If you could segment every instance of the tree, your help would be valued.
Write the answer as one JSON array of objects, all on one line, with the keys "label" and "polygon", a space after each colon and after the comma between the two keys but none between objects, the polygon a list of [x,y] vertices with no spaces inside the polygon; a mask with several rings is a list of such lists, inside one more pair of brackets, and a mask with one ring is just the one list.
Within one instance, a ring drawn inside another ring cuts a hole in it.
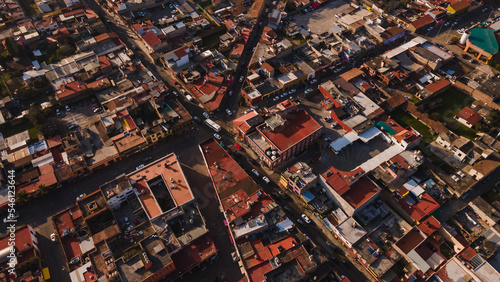
[{"label": "tree", "polygon": [[486,120],[489,124],[496,125],[500,124],[500,111],[495,109],[490,112],[486,118]]},{"label": "tree", "polygon": [[455,36],[451,38],[450,41],[452,44],[457,44],[459,42],[459,38]]},{"label": "tree", "polygon": [[44,184],[42,184],[38,186],[39,191],[43,194],[45,194],[50,191],[49,187],[48,187]]},{"label": "tree", "polygon": [[17,57],[22,54],[21,50],[21,46],[11,37],[7,37],[5,40],[5,44],[8,51],[11,56],[16,57]]},{"label": "tree", "polygon": [[436,121],[439,121],[440,119],[440,114],[438,112],[434,112],[430,114],[430,118]]},{"label": "tree", "polygon": [[28,198],[28,193],[24,190],[20,190],[22,191],[18,191],[16,195],[16,201],[20,203],[24,203]]}]

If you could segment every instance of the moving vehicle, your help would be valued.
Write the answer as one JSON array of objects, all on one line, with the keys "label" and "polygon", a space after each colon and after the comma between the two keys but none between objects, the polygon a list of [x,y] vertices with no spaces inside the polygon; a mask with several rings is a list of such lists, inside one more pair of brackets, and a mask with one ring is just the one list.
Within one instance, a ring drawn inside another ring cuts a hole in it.
[{"label": "moving vehicle", "polygon": [[270,183],[270,180],[267,176],[263,176],[262,178],[266,183]]},{"label": "moving vehicle", "polygon": [[229,109],[226,109],[226,112],[229,116],[233,114],[232,113]]},{"label": "moving vehicle", "polygon": [[57,237],[55,233],[51,233],[53,234],[50,234],[50,239],[52,242],[56,242],[57,241]]},{"label": "moving vehicle", "polygon": [[214,136],[217,140],[221,140],[222,139],[220,135],[216,133],[215,132]]},{"label": "moving vehicle", "polygon": [[191,102],[194,100],[192,96],[190,95],[186,95],[186,99]]},{"label": "moving vehicle", "polygon": [[210,119],[208,117],[205,121],[205,124],[216,132],[220,132],[221,130],[221,126],[216,123]]},{"label": "moving vehicle", "polygon": [[256,169],[253,169],[251,170],[253,174],[254,173],[256,176],[260,176],[260,175]]},{"label": "moving vehicle", "polygon": [[65,105],[65,108],[67,112],[70,112],[71,110],[72,109],[68,106],[70,105]]}]

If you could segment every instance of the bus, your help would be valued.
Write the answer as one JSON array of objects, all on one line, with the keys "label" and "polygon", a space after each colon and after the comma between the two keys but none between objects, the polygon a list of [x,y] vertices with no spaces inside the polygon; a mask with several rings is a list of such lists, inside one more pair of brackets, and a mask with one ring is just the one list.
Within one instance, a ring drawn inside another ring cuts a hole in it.
[{"label": "bus", "polygon": [[206,119],[204,123],[216,132],[220,132],[221,130],[221,126],[216,123],[210,119]]}]

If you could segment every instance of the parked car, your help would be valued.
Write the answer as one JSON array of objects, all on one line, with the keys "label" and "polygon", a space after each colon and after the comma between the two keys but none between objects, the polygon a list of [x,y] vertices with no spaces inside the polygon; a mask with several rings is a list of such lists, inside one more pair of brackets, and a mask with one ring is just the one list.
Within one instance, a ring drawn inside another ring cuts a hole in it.
[{"label": "parked car", "polygon": [[288,206],[284,206],[284,209],[290,213],[292,213],[292,211],[290,207]]},{"label": "parked car", "polygon": [[240,145],[237,143],[235,143],[234,146],[237,150],[241,150],[242,149]]},{"label": "parked car", "polygon": [[67,112],[70,112],[71,110],[72,109],[68,106],[70,105],[65,105],[65,108]]},{"label": "parked car", "polygon": [[279,100],[280,96],[278,95],[274,97],[273,100],[274,101],[275,101]]},{"label": "parked car", "polygon": [[332,120],[333,119],[329,116],[325,117],[323,120],[326,122],[328,122]]},{"label": "parked car", "polygon": [[87,195],[85,194],[87,193],[81,193],[83,194],[79,194],[81,195],[77,197],[76,200],[77,201],[78,201]]},{"label": "parked car", "polygon": [[195,122],[199,122],[197,123],[201,122],[201,120],[198,116],[194,116],[193,118]]},{"label": "parked car", "polygon": [[307,223],[311,223],[311,220],[307,215],[303,214],[301,216],[303,220]]},{"label": "parked car", "polygon": [[456,175],[451,175],[451,178],[456,182],[460,182],[461,181],[460,177],[459,177]]},{"label": "parked car", "polygon": [[260,175],[256,169],[253,169],[251,170],[253,174],[254,173],[256,176],[260,176]]},{"label": "parked car", "polygon": [[192,96],[190,95],[186,95],[186,99],[191,102],[194,100]]},{"label": "parked car", "polygon": [[140,164],[140,165],[136,167],[136,170],[138,170],[144,167],[145,165],[144,164]]},{"label": "parked car", "polygon": [[56,109],[56,116],[58,117],[62,115],[61,111],[58,109]]},{"label": "parked car", "polygon": [[173,93],[177,98],[179,96],[178,92],[174,90]]},{"label": "parked car", "polygon": [[53,234],[50,234],[50,239],[52,242],[56,242],[57,241],[57,237],[55,233],[51,233]]},{"label": "parked car", "polygon": [[228,95],[231,96],[232,96],[233,91],[231,91],[233,90],[229,91]]},{"label": "parked car", "polygon": [[296,92],[296,89],[291,89],[289,92],[289,94],[292,94]]},{"label": "parked car", "polygon": [[242,82],[244,78],[245,77],[241,76],[240,75],[239,82]]},{"label": "parked car", "polygon": [[232,112],[228,109],[226,109],[226,113],[230,116],[232,115]]},{"label": "parked car", "polygon": [[305,90],[305,94],[307,94],[313,91],[313,89],[311,88],[309,88]]},{"label": "parked car", "polygon": [[457,171],[457,175],[461,177],[461,178],[465,178],[466,176],[466,174],[465,173],[461,171]]},{"label": "parked car", "polygon": [[208,119],[209,117],[210,119],[210,115],[208,113],[204,112],[203,111],[203,116]]},{"label": "parked car", "polygon": [[311,84],[314,84],[318,82],[317,79],[313,79],[311,82]]},{"label": "parked car", "polygon": [[217,140],[221,140],[222,139],[220,135],[216,133],[213,135]]},{"label": "parked car", "polygon": [[270,180],[267,176],[263,176],[262,178],[266,183],[270,183]]}]

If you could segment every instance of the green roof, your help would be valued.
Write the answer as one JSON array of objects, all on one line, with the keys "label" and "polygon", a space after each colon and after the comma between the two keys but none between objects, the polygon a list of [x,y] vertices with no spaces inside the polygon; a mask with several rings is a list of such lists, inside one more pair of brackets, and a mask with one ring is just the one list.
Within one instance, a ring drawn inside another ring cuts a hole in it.
[{"label": "green roof", "polygon": [[377,123],[376,126],[383,131],[386,132],[391,135],[391,136],[396,134],[397,132],[389,126],[389,125],[382,121],[381,121]]},{"label": "green roof", "polygon": [[474,28],[470,30],[470,35],[469,40],[475,45],[489,53],[493,55],[499,52],[499,46],[494,33],[494,30],[490,28]]}]

